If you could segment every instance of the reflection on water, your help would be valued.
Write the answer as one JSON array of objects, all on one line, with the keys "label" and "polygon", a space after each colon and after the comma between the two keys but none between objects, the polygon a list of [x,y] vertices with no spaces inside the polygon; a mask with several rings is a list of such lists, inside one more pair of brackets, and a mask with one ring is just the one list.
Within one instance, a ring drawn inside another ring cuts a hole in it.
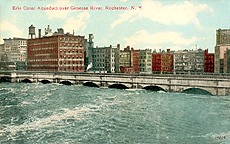
[{"label": "reflection on water", "polygon": [[230,96],[217,96],[171,93],[155,92],[144,90],[121,90],[115,89],[93,88],[82,86],[71,86],[48,84],[50,85],[36,84],[0,83],[0,143],[226,143],[230,143]]}]

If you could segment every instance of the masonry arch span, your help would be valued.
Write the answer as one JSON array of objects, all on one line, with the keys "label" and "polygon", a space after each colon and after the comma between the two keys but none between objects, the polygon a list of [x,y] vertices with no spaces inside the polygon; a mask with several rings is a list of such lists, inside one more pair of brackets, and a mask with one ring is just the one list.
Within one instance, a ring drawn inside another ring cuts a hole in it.
[{"label": "masonry arch span", "polygon": [[98,85],[92,82],[87,82],[82,84],[84,85],[82,86],[95,87],[100,87]]},{"label": "masonry arch span", "polygon": [[10,77],[4,76],[6,77],[1,77],[0,79],[0,83],[3,82],[11,82],[11,77]]},{"label": "masonry arch span", "polygon": [[108,87],[110,88],[123,89],[128,89],[128,87],[122,84],[113,84]]},{"label": "masonry arch span", "polygon": [[67,85],[72,85],[74,84],[69,81],[63,81],[61,82],[60,83],[60,84]]},{"label": "masonry arch span", "polygon": [[199,88],[190,88],[183,90],[182,93],[190,94],[194,94],[207,95],[212,95],[212,93],[206,90]]},{"label": "masonry arch span", "polygon": [[165,92],[167,91],[162,88],[158,86],[147,86],[142,88],[146,90],[157,91],[165,91]]},{"label": "masonry arch span", "polygon": [[43,84],[50,84],[52,82],[48,80],[41,80],[40,82]]},{"label": "masonry arch span", "polygon": [[32,83],[32,81],[31,80],[26,78],[26,79],[21,80],[22,83]]}]

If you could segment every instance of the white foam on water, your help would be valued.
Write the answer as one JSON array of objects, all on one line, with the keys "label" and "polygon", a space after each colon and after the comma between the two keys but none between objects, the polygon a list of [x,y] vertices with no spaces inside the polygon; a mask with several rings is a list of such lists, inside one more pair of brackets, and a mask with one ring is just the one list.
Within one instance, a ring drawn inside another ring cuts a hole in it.
[{"label": "white foam on water", "polygon": [[29,119],[22,124],[20,125],[11,125],[9,124],[5,126],[7,127],[0,131],[0,135],[3,135],[3,133],[8,133],[8,132],[12,133],[6,137],[14,139],[13,138],[16,134],[18,131],[24,132],[32,130],[33,131],[37,131],[40,133],[43,131],[40,129],[43,129],[51,127],[60,127],[60,128],[64,126],[69,125],[68,119],[72,119],[78,121],[84,120],[88,118],[86,117],[92,113],[92,112],[97,111],[100,109],[100,106],[92,105],[87,105],[80,107],[76,107],[73,109],[64,108],[60,109],[60,112],[56,112],[52,115],[44,118],[33,118],[33,122]]}]

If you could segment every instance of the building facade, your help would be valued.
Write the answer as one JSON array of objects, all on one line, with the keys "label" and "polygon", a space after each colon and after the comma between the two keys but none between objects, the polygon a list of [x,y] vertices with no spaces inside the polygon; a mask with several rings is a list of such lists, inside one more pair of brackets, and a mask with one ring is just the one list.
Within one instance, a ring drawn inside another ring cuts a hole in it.
[{"label": "building facade", "polygon": [[161,54],[161,63],[162,67],[161,65],[162,69],[162,72],[173,72],[174,70],[174,58],[173,54],[170,53],[170,49],[167,49],[167,52]]},{"label": "building facade", "polygon": [[146,49],[144,50],[140,50],[140,73],[152,73],[152,54],[150,49]]},{"label": "building facade", "polygon": [[119,71],[119,55],[120,45],[118,44],[117,46],[113,46],[111,45],[108,47],[100,47],[92,48],[90,49],[92,54],[92,68],[89,70],[92,71],[102,73],[118,73]]},{"label": "building facade", "polygon": [[226,63],[226,60],[224,60],[224,56],[226,52],[226,51],[230,49],[230,29],[220,29],[216,30],[216,45],[214,49],[215,49],[215,67],[214,72],[217,73],[222,73],[227,72],[224,69],[224,63]]},{"label": "building facade", "polygon": [[62,34],[64,35],[59,35],[42,37],[33,39],[28,39],[28,60],[27,64],[29,72],[30,71],[63,71],[80,72],[84,72],[85,68],[84,67],[84,36],[76,36],[69,34]]},{"label": "building facade", "polygon": [[159,53],[153,52],[152,57],[152,71],[155,72],[161,72],[162,71],[161,62],[161,54]]},{"label": "building facade", "polygon": [[226,51],[224,55],[224,61],[223,72],[226,73],[230,73],[230,49],[226,50]]},{"label": "building facade", "polygon": [[214,61],[215,56],[214,53],[208,53],[208,49],[205,50],[204,66],[204,72],[214,73],[212,72],[214,72],[214,66],[215,62],[214,64],[215,60]]},{"label": "building facade", "polygon": [[27,39],[21,38],[16,38],[14,37],[13,39],[9,38],[10,39],[2,39],[4,40],[4,44],[1,47],[1,69],[8,70],[26,70],[27,68],[26,62],[27,58]]},{"label": "building facade", "polygon": [[178,51],[174,52],[174,71],[178,73],[203,73],[204,71],[204,51],[201,49],[197,49],[199,50],[188,50]]},{"label": "building facade", "polygon": [[[140,50],[134,50],[134,48],[131,48],[130,50],[130,46],[127,46],[127,47],[123,49],[125,50],[120,50],[120,57],[119,61],[120,65],[120,72],[123,73],[140,73]],[[131,69],[132,67],[132,71]]]}]

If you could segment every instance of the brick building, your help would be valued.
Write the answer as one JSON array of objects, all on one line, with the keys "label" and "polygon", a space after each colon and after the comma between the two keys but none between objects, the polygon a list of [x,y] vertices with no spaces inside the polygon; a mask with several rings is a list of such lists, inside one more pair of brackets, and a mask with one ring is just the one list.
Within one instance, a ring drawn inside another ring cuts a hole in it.
[{"label": "brick building", "polygon": [[214,71],[214,65],[215,61],[214,60],[215,56],[214,53],[208,53],[208,49],[205,50],[204,66],[204,72],[208,72],[213,73]]},{"label": "brick building", "polygon": [[120,73],[134,73],[133,67],[130,67],[126,66],[128,67],[120,66]]},{"label": "brick building", "polygon": [[169,50],[168,48],[166,53],[162,53],[161,55],[161,59],[162,71],[165,72],[173,72],[174,70],[174,58],[173,54],[170,53],[170,48]]},{"label": "brick building", "polygon": [[30,71],[63,71],[80,72],[84,72],[84,36],[76,36],[72,34],[58,34],[56,33],[55,35],[43,37],[39,36],[39,38],[32,39],[28,39],[28,59],[27,64],[29,72]]},{"label": "brick building", "polygon": [[153,53],[152,56],[152,71],[154,72],[158,72],[156,71],[161,72],[162,71],[161,62],[161,54]]}]

